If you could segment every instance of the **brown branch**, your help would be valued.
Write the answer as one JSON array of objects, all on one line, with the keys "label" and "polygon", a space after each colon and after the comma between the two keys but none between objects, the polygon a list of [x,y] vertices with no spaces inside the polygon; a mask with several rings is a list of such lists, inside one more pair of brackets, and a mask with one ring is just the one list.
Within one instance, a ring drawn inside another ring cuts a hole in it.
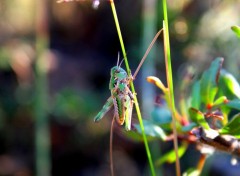
[{"label": "brown branch", "polygon": [[240,141],[236,138],[234,136],[228,135],[221,135],[215,130],[206,130],[202,128],[197,128],[199,129],[194,130],[194,133],[198,138],[200,142],[209,146],[214,147],[212,148],[231,154],[240,157]]},{"label": "brown branch", "polygon": [[[234,136],[228,135],[220,135],[217,131],[212,129],[210,130],[206,130],[201,127],[194,130],[193,130],[191,134],[190,133],[185,135],[177,135],[178,139],[186,141],[189,143],[195,143],[199,142],[200,144],[204,144],[213,147],[213,149],[221,151],[240,157],[240,141],[236,138]],[[172,141],[173,139],[173,134],[172,134],[168,136],[167,137],[165,141]]]}]

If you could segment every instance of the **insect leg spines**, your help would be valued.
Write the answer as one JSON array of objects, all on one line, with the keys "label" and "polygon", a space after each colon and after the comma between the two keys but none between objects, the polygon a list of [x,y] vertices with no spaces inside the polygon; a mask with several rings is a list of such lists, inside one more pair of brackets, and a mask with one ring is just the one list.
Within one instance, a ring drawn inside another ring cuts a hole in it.
[{"label": "insect leg spines", "polygon": [[128,88],[130,87],[126,87],[125,90],[128,95],[132,101],[134,100],[134,96],[130,89]]},{"label": "insect leg spines", "polygon": [[112,97],[109,97],[103,107],[101,111],[95,116],[94,121],[95,122],[97,122],[101,120],[110,109],[113,105],[113,101]]}]

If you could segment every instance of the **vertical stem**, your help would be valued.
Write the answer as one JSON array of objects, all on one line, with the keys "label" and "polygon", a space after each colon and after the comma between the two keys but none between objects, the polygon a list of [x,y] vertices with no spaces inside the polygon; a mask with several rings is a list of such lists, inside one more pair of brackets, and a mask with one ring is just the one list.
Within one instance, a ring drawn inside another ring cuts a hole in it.
[{"label": "vertical stem", "polygon": [[[136,95],[135,89],[133,83],[134,82],[130,82],[130,86],[133,94],[134,96],[134,101],[137,114],[141,130],[142,130],[142,134],[145,147],[147,155],[149,162],[150,167],[152,175],[153,176],[157,175],[155,173],[155,172],[151,155],[146,136],[144,129],[144,127],[140,110],[138,102]],[[126,67],[127,72],[130,77],[130,70],[126,53],[123,41],[119,24],[115,7],[114,2],[113,0],[110,0],[110,4],[112,9],[113,15],[117,30],[123,54]]]},{"label": "vertical stem", "polygon": [[114,1],[115,0],[110,0],[110,4],[111,6],[114,19],[117,31],[119,38],[120,43],[123,55],[126,68],[128,75],[130,75],[130,68],[128,62],[126,53],[123,40],[122,37],[122,35],[120,27],[118,20],[118,19],[115,6]]},{"label": "vertical stem", "polygon": [[112,120],[110,134],[110,147],[109,145],[110,149],[109,148],[110,154],[109,152],[110,155],[110,164],[111,176],[114,176],[114,172],[113,157],[113,131],[114,127],[115,117],[113,117]]},{"label": "vertical stem", "polygon": [[36,3],[36,57],[37,55],[36,62],[36,77],[35,81],[36,91],[36,95],[35,118],[36,118],[35,125],[35,135],[36,169],[36,176],[50,176],[51,174],[50,167],[51,169],[50,156],[50,149],[49,128],[49,123],[47,117],[47,106],[48,108],[47,101],[48,103],[47,96],[48,98],[47,91],[47,84],[46,67],[46,63],[47,59],[43,57],[43,53],[47,51],[49,40],[48,42],[47,11],[47,0],[37,0]]},{"label": "vertical stem", "polygon": [[170,46],[168,25],[167,6],[167,0],[163,0],[163,7],[164,19],[163,23],[164,33],[164,42],[165,60],[167,77],[167,81],[169,90],[169,94],[168,94],[170,102],[172,113],[172,122],[174,138],[174,147],[176,158],[176,175],[179,176],[181,175],[180,164],[178,154],[178,142],[177,138],[176,121],[176,113],[175,104],[173,87],[172,70],[171,61]]},{"label": "vertical stem", "polygon": [[205,154],[201,154],[197,167],[197,170],[199,171],[199,175],[201,173],[205,163],[207,156]]}]

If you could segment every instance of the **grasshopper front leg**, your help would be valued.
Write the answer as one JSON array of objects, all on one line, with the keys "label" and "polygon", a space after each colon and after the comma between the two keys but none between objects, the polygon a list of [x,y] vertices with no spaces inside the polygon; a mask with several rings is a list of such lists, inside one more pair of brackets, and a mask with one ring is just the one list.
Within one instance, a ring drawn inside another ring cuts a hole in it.
[{"label": "grasshopper front leg", "polygon": [[101,111],[95,116],[94,121],[95,122],[97,122],[101,120],[110,109],[113,105],[113,101],[112,97],[109,97],[103,107]]}]

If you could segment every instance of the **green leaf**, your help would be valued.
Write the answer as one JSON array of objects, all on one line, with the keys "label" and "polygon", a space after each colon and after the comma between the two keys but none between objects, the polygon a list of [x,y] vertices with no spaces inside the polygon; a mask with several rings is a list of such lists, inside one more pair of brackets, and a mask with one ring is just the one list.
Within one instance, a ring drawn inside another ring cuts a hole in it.
[{"label": "green leaf", "polygon": [[199,176],[200,174],[199,170],[196,169],[198,168],[189,168],[185,173],[184,171],[183,176]]},{"label": "green leaf", "polygon": [[206,120],[205,119],[204,114],[200,111],[194,108],[190,108],[189,110],[189,114],[192,121],[198,124],[204,128],[205,129],[210,129],[210,128]]},{"label": "green leaf", "polygon": [[224,118],[222,122],[223,125],[226,125],[228,122],[229,115],[227,115],[231,112],[231,108],[225,105],[223,106],[221,106],[221,111],[223,115]]},{"label": "green leaf", "polygon": [[240,113],[238,114],[237,114],[232,118],[230,122],[221,129],[219,131],[220,134],[227,134],[237,137],[235,138],[240,138]]},{"label": "green leaf", "polygon": [[217,92],[218,88],[217,86],[220,69],[221,69],[222,65],[224,59],[222,58],[216,58],[211,64],[210,68],[204,72],[201,78],[200,83],[200,89],[202,102],[206,105],[211,105],[213,102]]},{"label": "green leaf", "polygon": [[225,70],[221,70],[220,74],[219,83],[219,87],[223,93],[223,95],[227,96],[229,99],[236,98],[236,97],[240,98],[240,86],[235,77],[230,73]]},{"label": "green leaf", "polygon": [[217,106],[222,104],[226,102],[227,100],[226,96],[222,96],[220,97],[216,100],[214,101],[213,106]]},{"label": "green leaf", "polygon": [[233,100],[232,100],[225,104],[229,107],[232,108],[239,110],[240,110],[240,99],[235,99]]},{"label": "green leaf", "polygon": [[[132,130],[129,131],[123,130],[122,129],[122,134],[123,132],[124,136],[133,141],[138,142],[143,142],[143,138],[141,134]],[[151,141],[155,138],[151,137],[148,137],[147,140],[149,141]]]},{"label": "green leaf", "polygon": [[[162,156],[157,160],[156,161],[156,166],[159,166],[166,162],[168,163],[172,163],[176,161],[176,157],[175,152],[176,151],[172,150],[171,151],[167,153]],[[181,147],[180,145],[178,149],[178,154],[179,158],[183,156],[187,149],[188,145],[187,143],[182,143]]]},{"label": "green leaf", "polygon": [[192,90],[191,106],[194,108],[199,109],[200,107],[201,102],[200,89],[200,81],[198,81],[194,83]]},{"label": "green leaf", "polygon": [[190,131],[195,127],[197,127],[197,124],[193,122],[191,123],[190,124],[186,126],[182,126],[181,131],[186,132]]},{"label": "green leaf", "polygon": [[235,25],[236,26],[232,26],[231,28],[233,32],[238,36],[236,37],[240,37],[240,27]]},{"label": "green leaf", "polygon": [[151,114],[151,120],[154,124],[158,125],[166,132],[172,131],[172,125],[171,127],[172,117],[171,112],[169,110],[165,105],[161,105],[159,106],[155,106]]},{"label": "green leaf", "polygon": [[152,110],[151,117],[152,121],[156,124],[166,124],[171,123],[172,119],[172,116],[170,110],[163,106],[156,106],[155,108],[154,106],[153,112]]},{"label": "green leaf", "polygon": [[[148,120],[143,120],[144,130],[146,135],[153,137],[155,137],[159,138],[163,140],[166,140],[167,137],[165,133],[162,128]],[[138,133],[142,133],[142,131],[140,127],[140,125],[136,124],[134,124],[134,126],[136,129]]]}]

